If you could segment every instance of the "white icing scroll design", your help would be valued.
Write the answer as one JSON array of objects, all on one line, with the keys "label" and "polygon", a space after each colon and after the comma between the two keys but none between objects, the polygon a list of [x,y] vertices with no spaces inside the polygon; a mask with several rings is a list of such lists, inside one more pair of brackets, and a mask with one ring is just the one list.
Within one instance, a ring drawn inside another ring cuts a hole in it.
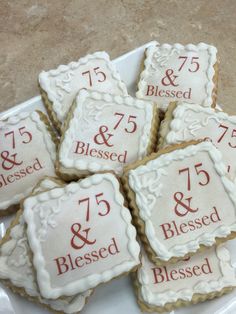
[{"label": "white icing scroll design", "polygon": [[184,141],[187,137],[187,134],[185,133],[189,132],[193,137],[196,136],[196,132],[200,129],[207,126],[208,125],[210,120],[213,120],[217,122],[218,123],[220,123],[220,120],[215,116],[208,116],[203,119],[191,118],[191,113],[190,113],[185,116],[184,121],[187,125],[187,128],[186,125],[183,129],[183,139]]},{"label": "white icing scroll design", "polygon": [[42,206],[37,206],[34,208],[35,212],[38,212],[41,219],[41,226],[38,230],[37,234],[40,241],[43,242],[45,241],[47,237],[47,233],[48,227],[54,228],[58,225],[57,224],[55,220],[55,216],[59,213],[61,209],[60,206],[54,206],[44,205],[40,205]]},{"label": "white icing scroll design", "polygon": [[142,203],[145,204],[145,211],[146,213],[150,218],[152,210],[156,202],[157,198],[158,198],[163,195],[162,194],[162,189],[163,185],[160,181],[161,177],[167,175],[167,171],[164,169],[160,169],[148,170],[148,172],[146,168],[146,171],[144,171],[140,174],[136,175],[135,172],[131,171],[130,173],[129,180],[131,187],[136,185],[137,184],[139,186],[140,192],[136,197],[140,198],[140,202],[144,202]]},{"label": "white icing scroll design", "polygon": [[[25,290],[29,289],[29,295],[35,289],[32,285],[33,277],[32,265],[29,256],[28,252],[29,250],[27,238],[24,231],[24,221],[22,215],[19,220],[19,223],[12,228],[10,233],[11,239],[4,243],[0,249],[0,278],[6,279],[11,278],[15,278],[11,280],[14,285],[19,286],[22,280],[24,283]],[[21,275],[24,274],[28,276],[26,281],[25,277]],[[18,270],[10,270],[16,268]]]},{"label": "white icing scroll design", "polygon": [[218,257],[220,261],[220,265],[221,271],[224,277],[229,281],[231,281],[234,277],[235,279],[235,270],[231,264],[230,252],[229,251],[224,245],[220,245],[217,249],[217,257]]},{"label": "white icing scroll design", "polygon": [[68,199],[73,193],[74,192],[68,191],[67,195],[61,196],[60,200],[59,198],[58,198],[54,200],[53,204],[49,205],[48,203],[44,204],[42,200],[42,204],[38,204],[34,207],[34,211],[39,214],[40,220],[40,226],[38,230],[37,231],[37,235],[40,242],[45,242],[47,238],[47,234],[48,228],[56,228],[57,225],[55,217],[61,212],[62,208],[61,203],[62,202]]},{"label": "white icing scroll design", "polygon": [[[99,121],[100,117],[101,117],[102,111],[103,109],[112,105],[113,104],[108,102],[104,103],[97,103],[93,101],[89,101],[84,104],[83,113],[83,120],[86,122],[87,126],[90,122],[90,119],[92,119],[95,121]],[[86,109],[86,113],[85,115],[85,111]]]},{"label": "white icing scroll design", "polygon": [[158,70],[159,67],[164,67],[169,60],[176,52],[177,55],[179,51],[175,48],[169,49],[162,49],[160,48],[154,52],[152,57],[152,61],[150,65],[150,68],[154,69],[155,71]]},{"label": "white icing scroll design", "polygon": [[22,237],[23,238],[18,239],[16,246],[20,249],[21,249],[21,253],[17,261],[9,258],[8,263],[10,266],[18,267],[25,266],[23,265],[31,266],[31,265],[27,252],[27,240],[26,236]]},{"label": "white icing scroll design", "polygon": [[59,100],[62,101],[63,101],[64,97],[64,93],[70,94],[72,91],[72,89],[70,85],[68,85],[72,80],[74,75],[75,77],[75,72],[71,70],[66,73],[65,74],[61,79],[59,78],[56,79],[55,82],[56,87],[58,87],[58,90],[56,92]]}]

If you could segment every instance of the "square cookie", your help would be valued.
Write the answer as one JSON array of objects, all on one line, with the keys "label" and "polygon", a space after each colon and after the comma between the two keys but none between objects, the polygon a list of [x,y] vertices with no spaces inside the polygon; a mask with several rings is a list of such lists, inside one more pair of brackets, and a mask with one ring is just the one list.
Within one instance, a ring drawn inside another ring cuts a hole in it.
[{"label": "square cookie", "polygon": [[[127,273],[136,268],[139,263],[140,248],[136,238],[136,231],[131,222],[131,216],[129,211],[124,205],[124,199],[120,191],[120,184],[113,174],[97,174],[78,182],[69,184],[62,188],[56,188],[49,191],[32,196],[26,199],[23,204],[24,210],[24,218],[27,224],[27,232],[29,243],[33,256],[33,261],[37,276],[40,293],[45,298],[55,299],[61,296],[69,296],[86,291],[123,274]],[[114,221],[117,226],[114,228]]]},{"label": "square cookie", "polygon": [[[30,250],[26,233],[26,225],[22,214],[22,210],[20,210],[7,231],[5,236],[0,243],[0,281],[16,293],[32,301],[42,304],[42,305],[55,311],[71,314],[80,312],[87,301],[87,299],[91,294],[93,290],[89,290],[81,294],[70,297],[63,298],[55,300],[46,299],[41,297],[37,286],[37,282],[34,269],[31,261]],[[61,182],[53,178],[46,178],[41,181],[34,190],[34,193],[38,193],[48,189],[50,189],[61,186]]]},{"label": "square cookie", "polygon": [[117,96],[100,92],[81,90],[77,96],[67,120],[65,124],[58,152],[58,160],[57,167],[64,179],[82,177],[89,174],[104,171],[113,171],[119,175],[122,173],[124,165],[142,158],[150,153],[154,150],[157,136],[158,120],[157,109],[149,102],[138,100],[128,96]]},{"label": "square cookie", "polygon": [[39,75],[39,83],[41,90],[42,96],[50,117],[54,123],[58,130],[60,130],[61,125],[65,119],[71,105],[78,91],[83,88],[96,90],[116,94],[127,95],[127,90],[125,85],[121,80],[120,76],[110,60],[109,55],[105,52],[95,52],[94,54],[90,54],[80,59],[76,62],[72,62],[67,65],[61,65],[56,69],[41,72]]},{"label": "square cookie", "polygon": [[197,103],[204,107],[214,107],[216,104],[216,95],[218,74],[217,49],[213,46],[202,43],[197,45],[189,44],[185,46],[178,44],[166,44],[160,45],[158,43],[147,48],[146,53],[146,57],[144,63],[144,69],[141,73],[136,96],[139,98],[154,101],[161,110],[166,110],[170,101],[184,101],[190,103]]},{"label": "square cookie", "polygon": [[7,213],[12,209],[13,205],[18,204],[20,200],[28,195],[32,191],[32,187],[41,179],[46,175],[55,176],[54,164],[56,156],[56,144],[57,140],[50,126],[46,116],[41,111],[36,111],[31,113],[24,112],[14,116],[12,116],[6,120],[0,120],[0,179],[0,192],[1,196],[0,201],[0,216]]},{"label": "square cookie", "polygon": [[220,151],[210,142],[195,142],[173,146],[150,156],[142,161],[127,167],[123,179],[128,195],[130,206],[133,210],[137,226],[149,257],[157,265],[175,261],[179,258],[185,257],[189,253],[194,254],[202,248],[207,247],[236,236],[236,189],[232,181],[228,179],[227,169],[223,162]]},{"label": "square cookie", "polygon": [[162,129],[160,142],[164,145],[170,145],[192,140],[205,139],[212,141],[215,146],[221,151],[224,162],[226,165],[231,179],[236,179],[236,162],[235,164],[236,156],[236,116],[231,116],[223,112],[217,111],[211,108],[204,108],[198,105],[193,106],[185,103],[180,104],[175,104],[171,105],[166,114]]},{"label": "square cookie", "polygon": [[136,273],[134,281],[135,285],[135,289],[139,305],[142,311],[163,313],[171,311],[182,306],[193,304],[217,297],[231,291],[236,285],[235,270],[231,264],[230,253],[225,245],[222,244],[216,247],[215,246],[208,250],[179,261],[175,264],[169,264],[165,266],[156,267],[148,258],[144,251],[141,260],[141,265]]}]

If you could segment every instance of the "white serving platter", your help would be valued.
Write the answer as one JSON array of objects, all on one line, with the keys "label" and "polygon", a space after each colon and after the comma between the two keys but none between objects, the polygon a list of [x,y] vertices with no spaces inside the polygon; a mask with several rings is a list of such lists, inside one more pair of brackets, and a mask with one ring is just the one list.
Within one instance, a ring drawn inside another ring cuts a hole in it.
[{"label": "white serving platter", "polygon": [[[136,302],[130,277],[126,276],[96,288],[94,293],[86,306],[81,314],[141,314]],[[130,95],[135,96],[136,84],[140,70],[145,48],[154,42],[150,42],[117,58],[113,62],[116,66],[123,80],[127,86]],[[235,291],[220,298],[176,310],[171,312],[171,314],[229,314],[236,314],[236,291]],[[0,314],[47,314],[51,313],[40,306],[30,302],[23,298],[14,294],[5,287],[0,285]],[[36,109],[45,110],[40,96],[35,97],[4,112],[0,113],[0,118],[3,119],[23,111],[32,111]],[[226,244],[232,255],[232,264],[236,268],[236,240],[231,240]],[[7,227],[8,227],[12,217],[7,217],[0,220],[0,239],[4,235]]]}]

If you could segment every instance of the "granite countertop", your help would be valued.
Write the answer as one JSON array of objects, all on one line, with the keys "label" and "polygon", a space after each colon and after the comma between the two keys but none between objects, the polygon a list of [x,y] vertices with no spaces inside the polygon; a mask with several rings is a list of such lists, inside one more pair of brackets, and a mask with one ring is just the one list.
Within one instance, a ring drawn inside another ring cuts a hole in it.
[{"label": "granite countertop", "polygon": [[234,108],[234,103],[236,96],[236,22],[236,0],[165,0],[161,1],[141,0],[75,0],[29,1],[25,0],[17,1],[0,0],[0,88],[0,112],[38,94],[37,78],[40,71],[53,68],[98,50],[105,50],[114,58],[151,40],[156,40],[162,43],[167,42],[171,43],[178,42],[182,44],[204,42],[215,45],[218,49],[220,61],[220,76],[218,94],[218,103],[223,104],[224,109],[231,114],[236,112]]}]

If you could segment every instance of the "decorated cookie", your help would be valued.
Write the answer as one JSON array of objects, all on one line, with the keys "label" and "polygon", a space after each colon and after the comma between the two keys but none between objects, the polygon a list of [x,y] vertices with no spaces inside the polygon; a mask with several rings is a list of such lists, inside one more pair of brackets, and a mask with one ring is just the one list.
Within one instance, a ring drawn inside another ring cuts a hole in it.
[{"label": "decorated cookie", "polygon": [[229,250],[222,244],[215,248],[215,246],[208,250],[179,261],[175,264],[169,264],[165,266],[155,266],[148,258],[144,251],[141,260],[142,263],[135,276],[135,287],[138,303],[142,311],[149,312],[168,312],[185,305],[194,304],[219,296],[232,290],[236,285],[235,271],[231,264]]},{"label": "decorated cookie", "polygon": [[[139,257],[140,249],[136,237],[136,231],[131,222],[131,216],[129,211],[124,205],[124,199],[120,191],[120,185],[115,176],[107,173],[94,175],[76,183],[72,183],[64,187],[55,189],[29,197],[24,202],[24,218],[27,224],[27,233],[31,250],[33,254],[33,261],[37,276],[40,293],[45,298],[55,299],[61,296],[69,296],[81,293],[102,283],[107,282],[116,277],[131,271],[139,264]],[[117,226],[114,228],[114,221]]]},{"label": "decorated cookie", "polygon": [[162,45],[158,44],[148,47],[146,51],[146,58],[144,62],[144,69],[140,76],[140,80],[138,84],[138,90],[136,94],[138,98],[154,101],[162,110],[166,110],[168,104],[172,101],[184,101],[190,103],[197,103],[204,107],[214,107],[216,102],[216,93],[218,73],[217,54],[217,49],[212,46],[201,43],[197,45],[190,44],[185,46],[178,44],[171,45],[167,44]]},{"label": "decorated cookie", "polygon": [[0,120],[0,195],[0,215],[7,213],[12,209],[13,205],[18,204],[20,200],[26,196],[32,191],[32,187],[41,179],[46,175],[56,176],[54,166],[56,151],[55,143],[56,139],[48,123],[46,116],[41,111],[36,111],[31,113],[21,113],[15,116],[11,116],[8,120]]},{"label": "decorated cookie", "polygon": [[65,179],[80,177],[93,173],[112,170],[119,175],[122,173],[124,165],[142,158],[152,152],[155,147],[158,122],[158,118],[157,109],[151,103],[133,98],[128,96],[116,96],[100,92],[81,90],[77,96],[73,106],[64,127],[58,154],[58,170]]},{"label": "decorated cookie", "polygon": [[127,90],[118,73],[110,60],[109,55],[104,52],[96,52],[96,53],[88,55],[80,59],[76,62],[72,62],[67,65],[61,65],[56,69],[45,72],[46,71],[41,72],[39,76],[39,83],[41,90],[43,99],[49,114],[58,129],[60,129],[62,123],[65,119],[69,109],[78,91],[83,88],[90,89],[122,95],[127,95]]},{"label": "decorated cookie", "polygon": [[[17,215],[0,244],[0,281],[14,291],[30,300],[41,304],[56,311],[70,314],[79,312],[84,306],[88,298],[93,291],[89,290],[81,294],[70,297],[63,298],[55,300],[46,299],[41,297],[37,285],[35,273],[31,261],[30,251],[27,238],[24,219],[22,215],[22,209],[17,214]],[[34,190],[34,193],[39,192],[57,187],[60,182],[56,179],[48,178],[41,181]]]},{"label": "decorated cookie", "polygon": [[142,161],[127,167],[123,178],[128,195],[130,205],[133,209],[136,223],[150,259],[157,265],[168,262],[174,262],[179,258],[185,257],[189,253],[193,254],[201,248],[208,247],[236,236],[236,220],[235,216],[236,208],[236,194],[235,185],[228,179],[227,168],[223,162],[220,151],[210,142],[185,143],[171,147],[150,156]]},{"label": "decorated cookie", "polygon": [[164,132],[162,132],[163,142],[168,145],[196,139],[206,139],[212,141],[215,146],[222,152],[223,159],[227,166],[230,177],[234,179],[236,176],[236,166],[235,162],[236,158],[236,116],[230,116],[224,112],[216,111],[211,108],[204,108],[198,105],[194,106],[185,103],[177,105],[172,105],[166,114],[166,118],[164,124],[166,124]]}]

